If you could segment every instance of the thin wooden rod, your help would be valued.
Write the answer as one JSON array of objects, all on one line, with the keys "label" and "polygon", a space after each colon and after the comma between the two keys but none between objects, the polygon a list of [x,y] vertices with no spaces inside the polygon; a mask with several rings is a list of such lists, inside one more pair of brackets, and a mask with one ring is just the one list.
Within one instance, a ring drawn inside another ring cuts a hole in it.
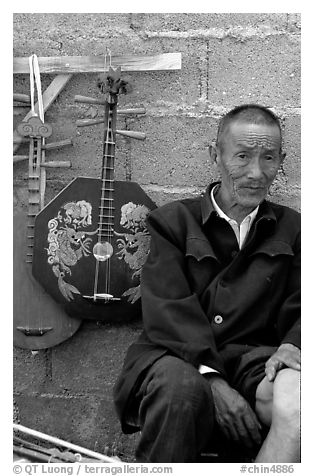
[{"label": "thin wooden rod", "polygon": [[85,454],[93,458],[104,461],[115,463],[119,462],[114,459],[99,453],[79,446],[65,441],[60,439],[40,432],[35,430],[30,429],[24,426],[17,424],[13,424],[13,429],[27,434],[52,443],[58,445],[64,446],[77,452]]}]

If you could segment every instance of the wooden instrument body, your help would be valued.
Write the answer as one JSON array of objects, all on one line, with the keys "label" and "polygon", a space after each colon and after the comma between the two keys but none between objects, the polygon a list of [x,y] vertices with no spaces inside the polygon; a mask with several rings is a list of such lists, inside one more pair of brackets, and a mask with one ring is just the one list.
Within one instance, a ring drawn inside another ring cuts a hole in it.
[{"label": "wooden instrument body", "polygon": [[[92,250],[97,241],[97,236],[102,180],[93,178],[79,177],[74,180],[40,211],[35,220],[33,275],[54,299],[61,304],[69,315],[85,319],[94,319],[104,321],[113,321],[126,320],[140,316],[140,278],[141,270],[149,251],[150,238],[145,223],[146,215],[156,206],[139,185],[133,182],[114,181],[114,219],[112,240],[113,254],[108,260],[99,263],[97,285],[96,289],[94,279],[96,260]],[[108,291],[114,298],[113,300],[93,299],[94,294],[101,294]],[[110,270],[107,269],[110,259]]]},{"label": "wooden instrument body", "polygon": [[52,132],[51,126],[43,121],[36,115],[30,115],[27,121],[20,123],[17,130],[21,137],[29,139],[28,190],[28,213],[19,212],[14,215],[14,228],[13,232],[14,240],[14,259],[13,263],[14,269],[13,291],[14,295],[13,318],[13,328],[14,345],[23,348],[34,350],[49,348],[62,342],[73,335],[80,326],[81,320],[70,318],[44,290],[34,279],[32,275],[32,265],[34,242],[34,229],[35,217],[44,203],[45,181],[45,174],[43,169],[45,144],[44,139],[50,136]]},{"label": "wooden instrument body", "polygon": [[77,330],[82,322],[78,319],[69,317],[62,308],[42,287],[34,278],[32,274],[32,264],[26,262],[27,246],[27,238],[26,234],[28,218],[25,212],[19,211],[14,214],[13,221],[13,291],[14,295],[13,304],[13,333],[14,345],[25,349],[36,350],[48,348],[57,345],[73,335]]}]

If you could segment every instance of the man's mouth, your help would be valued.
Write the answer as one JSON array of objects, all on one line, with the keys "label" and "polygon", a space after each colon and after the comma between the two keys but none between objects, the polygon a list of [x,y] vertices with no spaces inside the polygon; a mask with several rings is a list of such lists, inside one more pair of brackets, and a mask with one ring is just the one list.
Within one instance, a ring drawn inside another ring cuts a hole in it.
[{"label": "man's mouth", "polygon": [[266,188],[262,186],[246,185],[242,185],[240,188],[248,189],[253,190],[263,190]]}]

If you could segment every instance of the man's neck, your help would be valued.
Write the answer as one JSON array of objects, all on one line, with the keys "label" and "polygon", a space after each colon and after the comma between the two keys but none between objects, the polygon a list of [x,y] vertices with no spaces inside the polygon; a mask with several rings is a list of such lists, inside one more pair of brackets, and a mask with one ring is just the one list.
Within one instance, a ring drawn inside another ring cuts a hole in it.
[{"label": "man's neck", "polygon": [[224,195],[220,186],[214,194],[215,200],[217,204],[226,215],[230,218],[234,220],[240,225],[244,219],[255,209],[253,208],[243,207],[238,204],[231,201],[227,199]]}]

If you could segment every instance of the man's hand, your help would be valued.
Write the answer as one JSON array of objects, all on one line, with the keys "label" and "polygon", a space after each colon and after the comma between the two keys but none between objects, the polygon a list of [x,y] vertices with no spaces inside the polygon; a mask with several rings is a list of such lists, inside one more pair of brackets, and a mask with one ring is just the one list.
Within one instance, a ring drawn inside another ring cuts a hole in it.
[{"label": "man's hand", "polygon": [[235,390],[229,386],[229,384],[219,376],[211,374],[209,381],[213,396],[216,420],[221,430],[227,438],[240,442],[251,448],[261,443],[261,426],[254,412],[247,401]]},{"label": "man's hand", "polygon": [[267,377],[270,382],[274,381],[275,378],[278,371],[286,367],[296,370],[301,371],[301,353],[299,348],[289,343],[284,344],[280,345],[276,352],[269,358],[265,365],[265,372]]}]

